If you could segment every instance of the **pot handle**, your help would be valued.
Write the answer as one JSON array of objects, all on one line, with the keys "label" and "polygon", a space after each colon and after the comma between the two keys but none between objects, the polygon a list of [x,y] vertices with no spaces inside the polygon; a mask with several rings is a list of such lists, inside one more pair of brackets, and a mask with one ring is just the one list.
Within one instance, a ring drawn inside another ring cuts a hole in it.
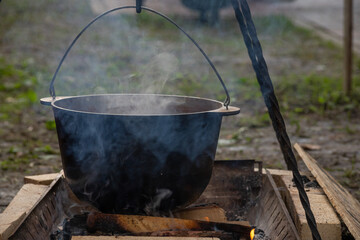
[{"label": "pot handle", "polygon": [[57,99],[55,99],[51,97],[45,97],[40,99],[40,103],[43,105],[47,106],[51,106],[51,103],[55,100],[59,100],[73,97],[71,96],[61,96],[59,97],[59,96],[55,98]]},{"label": "pot handle", "polygon": [[[145,7],[141,6],[141,10],[145,10],[153,13],[157,15],[162,17],[172,24],[185,35],[186,35],[191,42],[195,45],[205,58],[213,70],[221,84],[226,94],[226,98],[224,102],[225,107],[227,110],[230,103],[230,97],[227,89],[223,80],[212,62],[203,50],[195,40],[178,25],[171,19],[165,15],[152,9]],[[116,11],[124,9],[129,9],[133,8],[138,9],[138,6],[124,6],[122,7],[118,7],[107,11],[94,18],[91,22],[86,25],[70,44],[60,62],[52,78],[49,89],[50,94],[53,100],[55,100],[56,96],[54,85],[55,80],[58,73],[61,67],[63,62],[74,45],[83,33],[96,21],[104,16]]]},{"label": "pot handle", "polygon": [[228,116],[235,115],[239,113],[240,113],[240,108],[232,106],[227,106],[229,107],[224,106],[224,107],[211,111],[212,112],[221,114],[223,116]]}]

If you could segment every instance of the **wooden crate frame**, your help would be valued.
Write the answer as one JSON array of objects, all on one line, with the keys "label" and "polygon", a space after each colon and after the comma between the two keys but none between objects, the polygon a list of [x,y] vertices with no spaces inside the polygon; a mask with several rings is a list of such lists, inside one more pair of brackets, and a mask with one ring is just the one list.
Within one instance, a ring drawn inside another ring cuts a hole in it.
[{"label": "wooden crate frame", "polygon": [[[69,198],[76,202],[78,200],[74,197],[62,175],[56,175],[56,177],[46,189],[34,206],[26,212],[20,221],[14,222],[18,227],[12,227],[12,231],[9,236],[4,235],[0,235],[0,239],[24,239],[28,240],[37,239],[48,239],[53,230],[53,227],[61,223],[62,216],[68,214],[62,209],[64,198]],[[262,177],[262,182],[257,203],[249,212],[248,220],[253,224],[264,230],[265,234],[272,239],[300,239],[298,232],[282,198],[279,192],[274,180],[269,172],[263,172]],[[248,168],[243,172],[243,176],[254,176],[254,166],[249,162]],[[26,181],[36,184],[37,178],[31,178]],[[210,181],[210,186],[214,187],[214,184],[221,184],[221,181],[215,180],[212,185]],[[51,182],[48,180],[44,181],[39,181],[38,184],[45,184]],[[279,171],[283,174],[289,174],[289,171]],[[273,170],[270,172],[279,174],[278,170]],[[232,164],[229,169],[235,169]],[[76,209],[80,212],[84,209]],[[235,179],[240,177],[234,175]],[[260,213],[261,217],[257,217]]]}]

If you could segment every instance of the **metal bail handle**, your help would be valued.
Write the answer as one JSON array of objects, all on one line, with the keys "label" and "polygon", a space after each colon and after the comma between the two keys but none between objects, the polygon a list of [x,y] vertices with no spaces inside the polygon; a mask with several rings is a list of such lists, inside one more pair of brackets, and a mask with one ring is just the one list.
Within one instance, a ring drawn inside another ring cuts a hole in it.
[{"label": "metal bail handle", "polygon": [[54,83],[57,75],[65,59],[72,48],[77,41],[84,32],[95,22],[101,18],[113,12],[118,11],[124,9],[136,9],[137,13],[139,13],[143,10],[150,12],[162,17],[172,24],[185,35],[186,35],[191,42],[195,45],[205,58],[213,70],[221,84],[226,94],[226,98],[224,102],[224,106],[225,106],[227,110],[230,103],[230,97],[227,89],[223,80],[212,62],[203,50],[195,40],[186,32],[178,25],[171,19],[165,15],[152,9],[145,7],[141,6],[142,0],[136,0],[136,6],[128,6],[118,7],[107,11],[99,15],[86,25],[70,44],[61,60],[60,61],[58,66],[54,74],[50,84],[49,91],[53,99],[55,99],[56,95],[54,87]]}]

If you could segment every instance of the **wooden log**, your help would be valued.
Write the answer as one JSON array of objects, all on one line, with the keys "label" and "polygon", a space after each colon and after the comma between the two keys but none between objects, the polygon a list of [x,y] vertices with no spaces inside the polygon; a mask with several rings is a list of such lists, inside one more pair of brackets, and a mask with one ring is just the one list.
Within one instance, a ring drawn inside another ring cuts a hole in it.
[{"label": "wooden log", "polygon": [[315,159],[314,159],[307,153],[303,150],[299,144],[295,144],[294,147],[308,168],[314,176],[319,184],[322,188],[329,199],[331,203],[341,217],[344,222],[355,239],[360,239],[360,203],[342,186],[332,177],[329,173],[319,166]]},{"label": "wooden log", "polygon": [[246,239],[250,239],[249,235],[251,230],[252,229],[248,223],[239,224],[210,222],[204,221],[182,219],[146,216],[130,215],[112,214],[92,213],[88,215],[87,224],[88,230],[94,231],[99,230],[105,232],[112,232],[116,231],[121,232],[127,232],[135,234],[169,230],[177,230],[181,231],[186,230],[208,231],[219,230],[237,233]]},{"label": "wooden log", "polygon": [[233,240],[234,238],[234,234],[221,231],[190,231],[186,230],[184,231],[156,231],[156,232],[140,234],[139,236],[163,237],[187,237],[206,238],[210,237],[215,238],[220,238],[223,240]]},{"label": "wooden log", "polygon": [[187,219],[192,220],[201,220],[219,222],[227,222],[227,219],[225,214],[225,210],[215,205],[211,205],[207,206],[204,206],[191,208],[187,208],[177,211],[173,213],[175,218]]},{"label": "wooden log", "polygon": [[220,240],[219,238],[209,237],[165,237],[167,238],[161,237],[154,237],[148,236],[144,237],[138,236],[74,236],[70,239],[75,240],[165,240],[163,239],[170,240]]}]

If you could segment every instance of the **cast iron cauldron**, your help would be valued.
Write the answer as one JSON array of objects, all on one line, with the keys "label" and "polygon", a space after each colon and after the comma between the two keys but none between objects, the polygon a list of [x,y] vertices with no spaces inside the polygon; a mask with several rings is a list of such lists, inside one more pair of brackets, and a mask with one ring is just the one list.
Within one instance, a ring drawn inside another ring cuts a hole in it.
[{"label": "cast iron cauldron", "polygon": [[[56,97],[54,87],[54,81],[63,61],[83,30],[75,39],[67,50],[56,71],[50,85],[51,98],[42,99],[41,103],[52,106],[55,119],[63,167],[66,178],[73,192],[81,199],[88,201],[105,213],[153,213],[157,211],[165,211],[190,204],[198,198],[206,187],[211,177],[222,117],[239,113],[240,108],[228,107],[230,101],[225,85],[223,85],[228,97],[224,105],[220,102],[213,100],[193,97],[149,94],[112,94],[69,97]],[[135,7],[130,6],[113,9],[101,15],[84,28],[88,27],[97,19],[113,11],[122,9]],[[154,12],[150,9],[143,8],[149,11]]]}]

